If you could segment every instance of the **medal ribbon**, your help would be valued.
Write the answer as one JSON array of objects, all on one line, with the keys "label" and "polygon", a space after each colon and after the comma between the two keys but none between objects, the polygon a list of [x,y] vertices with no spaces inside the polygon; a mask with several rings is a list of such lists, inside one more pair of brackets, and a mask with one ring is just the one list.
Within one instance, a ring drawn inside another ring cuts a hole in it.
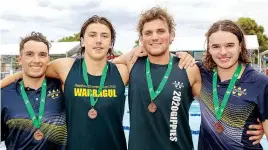
[{"label": "medal ribbon", "polygon": [[22,80],[20,83],[20,88],[22,96],[23,99],[29,114],[32,120],[33,126],[38,129],[39,128],[40,128],[43,116],[45,103],[46,97],[46,92],[47,88],[46,79],[44,79],[42,83],[41,96],[39,111],[38,117],[36,117],[35,113],[32,106],[26,93],[24,87],[24,83]]},{"label": "medal ribbon", "polygon": [[214,110],[216,114],[216,118],[219,120],[221,119],[222,115],[227,103],[234,86],[237,80],[242,68],[242,66],[243,65],[239,64],[234,73],[228,86],[226,93],[225,92],[220,108],[219,105],[218,95],[217,88],[217,79],[218,73],[217,68],[215,71],[213,75],[213,96]]},{"label": "medal ribbon", "polygon": [[[99,95],[102,90],[104,86],[104,83],[106,78],[108,67],[108,65],[106,64],[103,70],[100,82],[100,85],[98,89],[97,95]],[[82,68],[84,81],[85,81],[87,86],[89,86],[88,81],[87,67],[86,66],[85,59],[83,59]],[[92,90],[89,90],[90,96],[90,101],[91,107],[94,107],[98,100],[98,97],[97,97],[94,99],[93,95],[91,91]]]},{"label": "medal ribbon", "polygon": [[172,70],[173,60],[171,55],[170,57],[167,70],[166,71],[163,78],[162,79],[156,91],[154,91],[151,75],[150,68],[150,63],[148,58],[147,57],[146,64],[146,77],[149,91],[150,95],[151,101],[154,101],[155,99],[160,93],[163,89],[163,88],[167,81],[169,77]]}]

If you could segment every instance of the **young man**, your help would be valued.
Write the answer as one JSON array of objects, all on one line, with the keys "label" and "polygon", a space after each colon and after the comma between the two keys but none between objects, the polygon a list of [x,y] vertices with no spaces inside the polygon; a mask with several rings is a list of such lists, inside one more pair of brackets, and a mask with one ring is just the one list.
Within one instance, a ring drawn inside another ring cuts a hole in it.
[{"label": "young man", "polygon": [[91,150],[100,150],[109,149],[126,150],[127,148],[122,124],[124,109],[125,95],[124,97],[125,86],[128,81],[128,69],[123,65],[115,65],[107,60],[107,54],[111,54],[115,40],[115,32],[113,26],[105,17],[93,16],[86,21],[81,28],[80,35],[83,58],[74,60],[70,58],[57,59],[50,64],[46,72],[47,76],[61,79],[64,85],[65,101],[67,114],[68,134],[68,149]]},{"label": "young man", "polygon": [[32,33],[21,40],[20,45],[20,50],[19,63],[23,69],[23,78],[2,89],[1,90],[1,141],[5,141],[6,148],[9,150],[14,149],[37,150],[51,150],[66,149],[67,132],[65,119],[65,115],[63,101],[63,96],[59,80],[49,78],[45,78],[45,72],[50,59],[49,54],[49,43],[41,33],[32,32]]},{"label": "young man", "polygon": [[249,139],[247,132],[250,125],[258,124],[257,119],[259,118],[263,125],[265,135],[268,136],[268,83],[268,77],[251,68],[249,64],[250,60],[248,52],[246,48],[244,35],[242,31],[234,22],[227,20],[223,20],[213,24],[207,33],[207,53],[204,59],[203,64],[199,64],[202,80],[202,87],[200,96],[201,122],[198,150],[215,150],[254,149],[262,149],[262,145],[253,143]]},{"label": "young man", "polygon": [[200,74],[197,66],[191,67],[187,69],[179,69],[178,67],[179,59],[170,56],[169,47],[174,38],[175,28],[174,20],[165,10],[155,7],[142,13],[137,28],[141,42],[148,54],[148,57],[138,58],[134,65],[123,56],[114,61],[126,63],[130,72],[129,92],[130,122],[129,143],[128,150],[158,150],[193,149],[192,138],[189,123],[189,116],[188,112],[194,96],[199,95],[201,84]]}]

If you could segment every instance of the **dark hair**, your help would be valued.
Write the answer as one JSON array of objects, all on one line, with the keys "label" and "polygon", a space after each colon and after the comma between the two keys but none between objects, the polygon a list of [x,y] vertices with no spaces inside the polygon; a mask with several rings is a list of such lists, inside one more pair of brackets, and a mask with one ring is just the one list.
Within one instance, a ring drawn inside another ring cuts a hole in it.
[{"label": "dark hair", "polygon": [[85,53],[85,47],[82,47],[81,42],[81,38],[84,38],[84,35],[87,27],[91,24],[95,23],[99,23],[105,25],[110,29],[111,35],[111,48],[109,48],[108,53],[109,55],[113,55],[113,49],[115,41],[116,35],[115,29],[114,28],[110,21],[107,18],[103,17],[102,17],[95,15],[89,18],[89,19],[85,21],[81,28],[80,33],[80,45],[81,47],[79,51],[78,50],[78,55],[82,55],[81,56]]},{"label": "dark hair", "polygon": [[214,70],[212,69],[217,66],[215,62],[214,62],[210,53],[209,52],[209,37],[214,33],[218,31],[224,31],[229,32],[235,35],[238,39],[239,43],[241,46],[241,53],[240,53],[238,61],[245,64],[249,64],[250,62],[250,58],[248,50],[246,48],[246,44],[244,34],[241,28],[234,22],[230,20],[221,20],[216,22],[211,26],[206,35],[206,41],[207,47],[206,54],[204,58],[203,63],[206,68],[210,70]]},{"label": "dark hair", "polygon": [[144,24],[151,21],[158,19],[159,19],[166,22],[168,25],[169,33],[173,34],[175,37],[175,22],[173,17],[169,14],[168,14],[167,10],[159,7],[154,7],[146,11],[140,15],[140,19],[137,26],[137,31],[139,32],[139,36],[142,36],[142,32]]},{"label": "dark hair", "polygon": [[48,50],[48,53],[51,46],[50,42],[49,42],[43,34],[39,32],[33,32],[35,31],[31,32],[28,36],[27,34],[24,38],[21,38],[21,41],[19,45],[20,49],[20,55],[23,48],[24,48],[24,44],[29,41],[33,41],[42,42],[47,46]]}]

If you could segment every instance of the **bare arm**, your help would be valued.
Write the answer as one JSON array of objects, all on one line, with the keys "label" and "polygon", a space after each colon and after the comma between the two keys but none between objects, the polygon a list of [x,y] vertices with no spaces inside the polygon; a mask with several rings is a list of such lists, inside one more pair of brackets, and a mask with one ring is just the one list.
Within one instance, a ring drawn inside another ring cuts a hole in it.
[{"label": "bare arm", "polygon": [[192,88],[192,93],[194,97],[198,97],[200,96],[201,86],[202,85],[201,82],[201,76],[199,68],[198,69],[197,65],[192,66],[194,67],[190,67],[187,69],[186,70],[189,80],[190,83]]},{"label": "bare arm", "polygon": [[127,84],[129,80],[129,73],[128,69],[126,65],[118,64],[116,65],[120,73],[122,79],[124,83],[124,85],[128,85]]},{"label": "bare arm", "polygon": [[15,74],[12,74],[6,77],[0,81],[1,88],[3,88],[7,86],[16,80],[17,80],[21,78],[22,78],[22,75],[23,77],[22,71],[18,71],[20,72],[16,72]]},{"label": "bare arm", "polygon": [[124,54],[120,55],[120,56],[113,59],[112,62],[115,64],[120,64],[127,65],[127,55],[129,55],[132,51],[131,52]]},{"label": "bare arm", "polygon": [[263,136],[264,132],[263,126],[259,119],[257,120],[259,124],[249,125],[249,131],[248,129],[247,133],[249,136],[249,140],[254,141],[253,144],[254,145],[258,144],[258,142],[259,144]]},{"label": "bare arm", "polygon": [[268,119],[267,119],[262,123],[263,125],[264,132],[265,134],[268,141]]},{"label": "bare arm", "polygon": [[58,59],[57,59],[51,62],[48,66],[46,72],[46,76],[48,77],[60,79],[62,82],[64,84],[68,74],[75,60],[72,58],[60,58]]},{"label": "bare arm", "polygon": [[131,51],[116,58],[112,61],[113,63],[117,64],[121,64],[126,65],[129,72],[130,72],[133,66],[138,58],[139,57],[147,56],[147,52],[145,50],[142,46],[138,46],[134,48]]},{"label": "bare arm", "polygon": [[[68,74],[71,68],[74,61],[74,59],[70,58],[60,58],[51,62],[48,66],[46,72],[46,77],[56,78],[61,80],[63,83],[64,84]],[[8,76],[2,80],[0,82],[1,88],[3,88],[10,84],[16,80],[22,78],[23,74],[22,75],[22,71],[21,71],[14,74]]]}]

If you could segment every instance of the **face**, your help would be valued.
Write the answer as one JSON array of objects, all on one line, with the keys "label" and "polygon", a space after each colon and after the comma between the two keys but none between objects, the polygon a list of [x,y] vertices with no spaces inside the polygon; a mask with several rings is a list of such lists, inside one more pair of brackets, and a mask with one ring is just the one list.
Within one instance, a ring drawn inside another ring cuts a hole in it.
[{"label": "face", "polygon": [[21,54],[19,57],[19,64],[22,65],[23,70],[26,75],[32,78],[39,78],[43,76],[44,76],[48,64],[50,60],[50,58],[48,54],[48,49],[46,45],[42,42],[39,42],[30,40],[24,44],[24,48],[22,49]]},{"label": "face", "polygon": [[141,42],[149,54],[153,56],[158,56],[162,55],[168,51],[170,43],[172,42],[174,38],[173,34],[169,33],[168,25],[166,22],[159,19],[157,19],[152,21],[151,21],[144,24],[142,32],[141,41]]},{"label": "face", "polygon": [[85,48],[85,53],[91,58],[96,60],[100,60],[106,58],[109,48],[111,48],[111,32],[109,28],[106,25],[98,23],[93,23],[87,26],[84,36],[84,37],[81,43]]},{"label": "face", "polygon": [[209,52],[212,56],[213,61],[217,64],[217,66],[223,69],[229,69],[231,68],[238,63],[239,56],[241,51],[241,47],[239,43],[238,38],[233,33],[224,31],[218,31],[214,33],[209,37]]}]

